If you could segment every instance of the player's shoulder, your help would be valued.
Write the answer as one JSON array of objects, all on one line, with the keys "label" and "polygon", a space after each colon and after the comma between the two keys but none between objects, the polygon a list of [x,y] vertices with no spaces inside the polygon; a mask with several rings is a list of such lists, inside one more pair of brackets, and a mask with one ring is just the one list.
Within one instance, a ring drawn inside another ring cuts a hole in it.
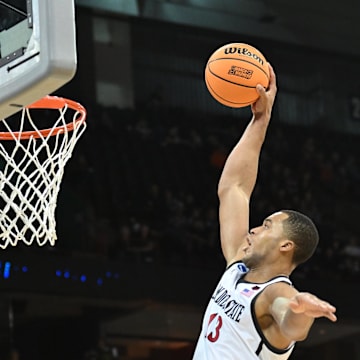
[{"label": "player's shoulder", "polygon": [[269,299],[274,299],[277,297],[291,297],[295,295],[298,291],[295,288],[291,280],[286,276],[277,276],[264,283],[264,285],[265,285],[263,289],[263,296],[267,297]]},{"label": "player's shoulder", "polygon": [[237,272],[242,273],[244,274],[248,272],[248,268],[246,266],[240,259],[229,264],[226,268],[225,272]]}]

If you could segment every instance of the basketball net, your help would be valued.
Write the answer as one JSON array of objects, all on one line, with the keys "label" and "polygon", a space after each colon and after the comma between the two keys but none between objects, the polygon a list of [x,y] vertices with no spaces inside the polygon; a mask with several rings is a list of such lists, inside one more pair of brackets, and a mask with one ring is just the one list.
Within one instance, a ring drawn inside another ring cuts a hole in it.
[{"label": "basketball net", "polygon": [[[47,96],[18,112],[18,117],[15,121],[13,116],[0,121],[1,128],[0,137],[0,248],[4,249],[10,246],[16,246],[20,240],[28,246],[36,242],[40,247],[46,244],[54,245],[57,239],[55,214],[60,186],[63,177],[65,165],[71,157],[76,144],[86,128],[86,110],[82,105],[71,100],[52,96]],[[39,125],[45,125],[45,129]],[[36,117],[36,121],[32,120]]]}]

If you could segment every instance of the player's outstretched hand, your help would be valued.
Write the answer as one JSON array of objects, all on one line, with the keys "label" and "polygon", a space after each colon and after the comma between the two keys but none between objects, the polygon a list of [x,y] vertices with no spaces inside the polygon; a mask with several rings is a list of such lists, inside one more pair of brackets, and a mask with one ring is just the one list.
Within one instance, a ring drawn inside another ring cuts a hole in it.
[{"label": "player's outstretched hand", "polygon": [[320,299],[314,295],[310,293],[305,292],[301,292],[294,296],[291,300],[289,304],[290,307],[293,312],[299,314],[303,313],[307,316],[314,318],[325,317],[334,322],[338,319],[335,314],[336,308],[332,305],[327,302]]},{"label": "player's outstretched hand", "polygon": [[268,88],[266,89],[260,84],[257,85],[256,89],[259,95],[258,99],[255,103],[251,105],[251,109],[255,118],[265,114],[270,117],[272,109],[275,99],[277,91],[276,76],[272,66],[268,63],[270,76]]}]

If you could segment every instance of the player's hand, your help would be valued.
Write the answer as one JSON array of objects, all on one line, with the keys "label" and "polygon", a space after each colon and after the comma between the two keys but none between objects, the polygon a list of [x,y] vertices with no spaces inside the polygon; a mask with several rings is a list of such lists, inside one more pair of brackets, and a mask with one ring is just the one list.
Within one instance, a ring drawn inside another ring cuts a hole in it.
[{"label": "player's hand", "polygon": [[275,99],[277,91],[276,76],[272,66],[268,63],[270,76],[269,82],[269,86],[266,90],[262,85],[258,84],[256,89],[259,95],[259,99],[255,103],[251,105],[251,109],[253,113],[253,115],[257,118],[262,115],[266,115],[270,119],[272,109]]},{"label": "player's hand", "polygon": [[303,313],[307,316],[314,318],[325,317],[334,322],[338,319],[335,314],[336,308],[332,305],[327,302],[320,299],[314,295],[306,292],[301,292],[294,296],[290,301],[289,305],[291,310],[295,313],[299,314]]}]

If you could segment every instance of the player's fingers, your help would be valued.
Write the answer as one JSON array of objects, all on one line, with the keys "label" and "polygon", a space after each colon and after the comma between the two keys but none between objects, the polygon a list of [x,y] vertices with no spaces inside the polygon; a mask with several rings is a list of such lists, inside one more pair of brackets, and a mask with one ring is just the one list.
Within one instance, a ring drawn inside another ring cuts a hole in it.
[{"label": "player's fingers", "polygon": [[327,314],[326,317],[330,320],[334,322],[337,321],[337,318],[335,314],[331,312]]},{"label": "player's fingers", "polygon": [[268,64],[269,68],[270,79],[269,77],[269,85],[268,87],[269,91],[277,92],[277,88],[276,75],[272,66],[269,62]]},{"label": "player's fingers", "polygon": [[258,93],[260,96],[264,96],[266,91],[266,90],[261,84],[257,84],[256,87],[256,89]]},{"label": "player's fingers", "polygon": [[321,301],[318,305],[324,309],[324,311],[334,312],[336,311],[336,307],[325,301]]},{"label": "player's fingers", "polygon": [[322,302],[320,305],[320,306],[323,310],[324,316],[328,318],[328,319],[332,321],[336,321],[337,319],[337,318],[335,314],[336,311],[336,307],[332,305],[327,302]]}]

